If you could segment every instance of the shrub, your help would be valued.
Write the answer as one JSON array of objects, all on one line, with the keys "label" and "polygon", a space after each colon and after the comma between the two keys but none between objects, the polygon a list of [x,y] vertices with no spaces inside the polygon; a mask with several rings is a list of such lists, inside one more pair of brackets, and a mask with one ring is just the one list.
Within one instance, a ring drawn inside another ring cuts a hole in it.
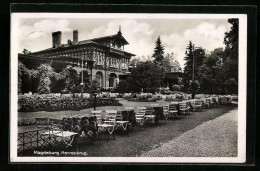
[{"label": "shrub", "polygon": [[172,90],[175,91],[180,91],[181,89],[182,88],[178,85],[173,85]]}]

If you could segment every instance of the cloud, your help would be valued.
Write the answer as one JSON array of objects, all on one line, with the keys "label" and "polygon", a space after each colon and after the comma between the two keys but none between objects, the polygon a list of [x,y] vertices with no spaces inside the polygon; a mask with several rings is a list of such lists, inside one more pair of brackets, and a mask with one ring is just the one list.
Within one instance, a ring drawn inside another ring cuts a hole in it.
[{"label": "cloud", "polygon": [[184,23],[180,22],[178,24],[178,29],[174,31],[169,28],[177,22],[173,21],[168,21],[165,25],[170,27],[165,30],[160,29],[160,26],[155,25],[154,20],[142,20],[132,19],[113,19],[105,20],[101,22],[90,20],[80,20],[64,19],[40,19],[35,22],[25,22],[19,26],[19,42],[20,50],[26,48],[32,52],[51,47],[52,41],[51,32],[58,31],[62,31],[62,43],[66,43],[66,40],[72,38],[72,29],[78,29],[79,33],[79,40],[84,40],[117,34],[120,25],[121,27],[121,31],[123,35],[130,44],[125,46],[125,51],[135,54],[137,56],[145,59],[153,54],[156,39],[160,35],[162,43],[165,48],[165,53],[174,53],[183,68],[185,62],[183,59],[185,55],[186,48],[190,39],[197,47],[200,46],[209,51],[219,47],[224,47],[223,41],[224,39],[224,33],[229,30],[229,26],[224,23],[218,24],[214,21],[205,21],[195,25],[188,22]]},{"label": "cloud", "polygon": [[21,25],[20,28],[20,34],[19,34],[21,39],[27,39],[27,40],[45,37],[50,35],[51,32],[58,31],[67,32],[72,30],[69,25],[69,21],[65,19],[56,20],[48,19],[44,19],[39,21],[38,21],[32,25]]},{"label": "cloud", "polygon": [[80,31],[79,29],[79,39],[88,39],[105,36],[116,34],[117,34],[118,30],[119,30],[119,26],[121,26],[121,31],[123,35],[129,43],[129,45],[126,45],[125,48],[126,51],[136,54],[137,56],[150,55],[152,54],[155,40],[152,40],[152,36],[154,32],[154,30],[149,24],[145,22],[128,19],[127,20],[123,19],[125,20],[116,20],[112,21],[105,25],[97,27],[90,32]]},{"label": "cloud", "polygon": [[228,31],[227,27],[222,25],[218,26],[216,24],[209,22],[204,22],[200,24],[193,28],[184,30],[182,33],[174,33],[170,35],[162,35],[161,37],[162,41],[165,46],[165,52],[175,52],[180,63],[183,68],[185,61],[184,62],[183,58],[185,55],[186,48],[190,40],[197,47],[201,47],[209,51],[213,50],[216,48],[226,46],[223,44],[224,38],[224,33]]}]

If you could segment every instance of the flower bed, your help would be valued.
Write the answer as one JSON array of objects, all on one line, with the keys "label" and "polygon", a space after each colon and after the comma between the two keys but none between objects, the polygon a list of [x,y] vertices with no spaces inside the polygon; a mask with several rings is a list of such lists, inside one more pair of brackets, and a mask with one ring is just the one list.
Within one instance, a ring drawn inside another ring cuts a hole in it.
[{"label": "flower bed", "polygon": [[145,98],[129,98],[128,101],[142,102],[156,102],[156,99],[154,98],[149,98],[143,97]]},{"label": "flower bed", "polygon": [[[73,96],[59,96],[61,97],[53,96],[33,96],[29,97],[19,96],[18,105],[19,106],[18,111],[21,112],[45,111],[50,111],[71,110],[79,110],[93,107],[93,98],[87,98],[83,96],[83,98],[81,98],[77,96],[73,98]],[[96,106],[117,106],[121,105],[118,100],[117,100],[113,98],[96,98]]]}]

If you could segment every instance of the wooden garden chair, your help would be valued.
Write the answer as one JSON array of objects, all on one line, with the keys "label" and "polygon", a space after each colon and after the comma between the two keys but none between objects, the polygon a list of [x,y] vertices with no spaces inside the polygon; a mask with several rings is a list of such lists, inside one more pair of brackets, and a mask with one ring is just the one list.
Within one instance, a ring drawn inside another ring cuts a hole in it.
[{"label": "wooden garden chair", "polygon": [[120,129],[121,127],[123,131],[124,132],[128,133],[128,127],[130,123],[128,122],[130,121],[124,121],[123,118],[121,111],[118,111],[116,115],[116,120],[115,124],[116,122],[116,127]]},{"label": "wooden garden chair", "polygon": [[163,114],[165,118],[165,120],[166,122],[169,116],[169,105],[164,105],[163,108]]},{"label": "wooden garden chair", "polygon": [[96,120],[98,124],[102,124],[103,123],[102,118],[102,110],[93,110],[91,111],[92,115],[92,116],[96,117]]},{"label": "wooden garden chair", "polygon": [[189,107],[186,102],[180,102],[179,105],[180,113],[188,114],[189,112]]},{"label": "wooden garden chair", "polygon": [[209,98],[206,98],[206,107],[209,108],[211,107],[210,100]]},{"label": "wooden garden chair", "polygon": [[145,113],[145,122],[150,122],[148,121],[155,122],[156,115],[155,114],[153,107],[147,107]]},{"label": "wooden garden chair", "polygon": [[178,109],[177,108],[177,104],[173,103],[169,104],[169,110],[168,111],[169,117],[177,117]]},{"label": "wooden garden chair", "polygon": [[116,120],[117,110],[106,110],[105,120],[104,123],[109,123],[113,124]]},{"label": "wooden garden chair", "polygon": [[112,135],[114,138],[115,140],[115,137],[113,133],[114,132],[115,124],[111,124],[111,122],[109,123],[105,123],[105,120],[103,123],[102,116],[102,110],[95,110],[97,111],[92,111],[92,114],[96,117],[97,123],[96,123],[98,134],[98,135],[100,138],[102,134],[106,134],[106,138],[107,142],[109,140],[109,136]]},{"label": "wooden garden chair", "polygon": [[202,102],[199,100],[195,100],[195,108],[193,109],[201,111],[202,109]]},{"label": "wooden garden chair", "polygon": [[145,115],[146,107],[137,107],[136,114],[135,113],[136,121],[140,126],[139,128],[142,127],[146,126],[145,125]]},{"label": "wooden garden chair", "polygon": [[211,96],[210,100],[210,104],[213,108],[214,104],[214,100]]}]

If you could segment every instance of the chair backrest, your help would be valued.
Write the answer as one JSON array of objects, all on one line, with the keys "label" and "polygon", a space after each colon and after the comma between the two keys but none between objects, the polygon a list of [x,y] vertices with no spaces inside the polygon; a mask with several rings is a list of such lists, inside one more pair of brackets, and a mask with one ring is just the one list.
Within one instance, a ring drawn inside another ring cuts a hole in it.
[{"label": "chair backrest", "polygon": [[137,107],[136,113],[135,116],[141,118],[139,117],[144,117],[145,116],[146,108],[147,107]]},{"label": "chair backrest", "polygon": [[201,101],[199,100],[195,100],[195,105],[202,105]]},{"label": "chair backrest", "polygon": [[170,104],[169,105],[169,110],[167,111],[177,111],[177,107],[176,104],[172,104],[174,103]]},{"label": "chair backrest", "polygon": [[145,115],[154,115],[154,111],[153,107],[147,107],[145,111]]},{"label": "chair backrest", "polygon": [[169,112],[169,105],[164,105],[163,108],[163,114],[168,114]]},{"label": "chair backrest", "polygon": [[184,102],[180,102],[179,104],[179,108],[182,109],[186,109],[187,108],[187,104]]},{"label": "chair backrest", "polygon": [[92,110],[91,113],[96,116],[97,121],[98,120],[102,120],[102,110]]},{"label": "chair backrest", "polygon": [[121,111],[117,111],[116,116],[116,120],[118,121],[122,121],[123,119],[122,112]]},{"label": "chair backrest", "polygon": [[146,107],[137,107],[137,111],[145,111],[146,109]]},{"label": "chair backrest", "polygon": [[116,119],[117,111],[118,110],[106,110],[106,119],[111,120],[115,120]]}]

